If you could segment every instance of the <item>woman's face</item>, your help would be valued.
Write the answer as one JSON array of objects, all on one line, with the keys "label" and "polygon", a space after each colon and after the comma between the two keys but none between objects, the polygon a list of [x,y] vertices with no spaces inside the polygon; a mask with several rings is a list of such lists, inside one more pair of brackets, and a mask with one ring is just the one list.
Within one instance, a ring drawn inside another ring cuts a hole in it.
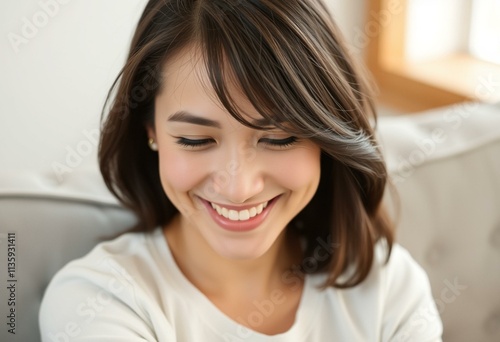
[{"label": "woman's face", "polygon": [[[155,127],[149,129],[149,135],[156,140],[158,147],[160,176],[165,193],[180,212],[180,226],[185,236],[201,237],[207,247],[224,257],[236,259],[252,259],[264,255],[278,238],[292,218],[298,214],[312,198],[317,189],[320,177],[320,148],[310,141],[298,139],[277,128],[267,131],[251,129],[236,121],[217,100],[215,93],[210,86],[203,63],[192,50],[186,49],[169,60],[164,69],[164,84],[155,102]],[[249,120],[261,123],[263,119],[244,96],[233,86],[230,93]]]}]

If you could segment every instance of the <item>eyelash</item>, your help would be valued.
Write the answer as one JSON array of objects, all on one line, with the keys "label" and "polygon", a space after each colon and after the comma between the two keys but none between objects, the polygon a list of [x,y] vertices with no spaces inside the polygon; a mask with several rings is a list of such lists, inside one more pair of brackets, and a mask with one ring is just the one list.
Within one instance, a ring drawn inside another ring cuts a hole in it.
[{"label": "eyelash", "polygon": [[292,136],[290,136],[290,137],[282,139],[272,139],[264,138],[260,140],[262,142],[268,145],[275,147],[282,148],[286,148],[291,146],[297,142],[299,138]]},{"label": "eyelash", "polygon": [[176,143],[184,147],[196,148],[199,147],[206,145],[214,141],[212,140],[214,139],[189,139],[181,137],[180,139],[179,137]]},{"label": "eyelash", "polygon": [[[277,139],[261,138],[260,142],[273,147],[282,148],[286,148],[291,146],[297,142],[299,139],[293,136],[290,137],[282,139]],[[183,147],[192,148],[198,148],[209,144],[215,141],[212,139],[190,139],[179,137],[176,143]]]}]

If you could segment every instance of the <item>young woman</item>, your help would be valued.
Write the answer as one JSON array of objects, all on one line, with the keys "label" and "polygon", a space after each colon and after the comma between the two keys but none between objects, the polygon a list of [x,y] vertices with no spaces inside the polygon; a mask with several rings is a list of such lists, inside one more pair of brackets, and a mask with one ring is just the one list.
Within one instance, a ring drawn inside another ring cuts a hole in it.
[{"label": "young woman", "polygon": [[402,247],[393,243],[393,232],[381,203],[388,175],[369,120],[376,115],[364,80],[356,69],[325,6],[316,0],[149,0],[139,22],[126,64],[110,92],[116,95],[103,125],[99,155],[101,170],[106,184],[122,203],[136,213],[139,221],[133,231],[101,244],[82,259],[71,262],[55,276],[45,295],[40,314],[42,340],[101,341],[410,341],[440,341],[442,328],[425,274]]}]

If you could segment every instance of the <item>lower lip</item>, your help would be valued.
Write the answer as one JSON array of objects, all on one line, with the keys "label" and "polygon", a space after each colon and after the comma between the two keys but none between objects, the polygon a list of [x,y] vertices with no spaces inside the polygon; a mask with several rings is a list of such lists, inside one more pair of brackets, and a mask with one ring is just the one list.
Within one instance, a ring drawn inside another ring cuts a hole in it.
[{"label": "lower lip", "polygon": [[277,201],[279,197],[276,197],[271,200],[261,213],[247,220],[243,221],[234,221],[224,217],[220,215],[212,208],[211,203],[201,198],[201,200],[207,209],[213,220],[222,228],[229,231],[236,232],[245,232],[253,230],[257,228],[266,218],[274,206]]}]

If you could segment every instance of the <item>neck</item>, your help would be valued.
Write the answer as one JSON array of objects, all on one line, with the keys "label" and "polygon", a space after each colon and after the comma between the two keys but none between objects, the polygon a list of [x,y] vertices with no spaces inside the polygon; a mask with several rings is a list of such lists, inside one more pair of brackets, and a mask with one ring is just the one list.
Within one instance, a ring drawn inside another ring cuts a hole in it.
[{"label": "neck", "polygon": [[250,297],[260,297],[268,295],[271,290],[284,286],[281,279],[282,274],[294,264],[299,264],[300,258],[298,240],[284,230],[271,247],[260,257],[249,260],[238,260],[226,258],[216,253],[196,230],[191,227],[183,227],[180,218],[176,218],[165,230],[165,235],[177,264],[186,277],[195,286],[209,298],[240,298],[243,292]]}]

